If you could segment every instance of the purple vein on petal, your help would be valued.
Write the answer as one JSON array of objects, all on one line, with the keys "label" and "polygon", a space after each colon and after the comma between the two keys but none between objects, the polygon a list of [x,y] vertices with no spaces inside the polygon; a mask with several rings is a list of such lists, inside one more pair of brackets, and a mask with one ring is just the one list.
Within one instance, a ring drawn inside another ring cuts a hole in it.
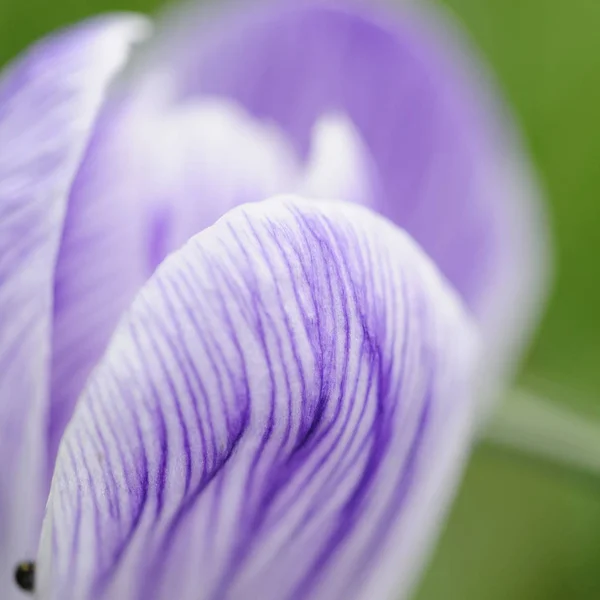
[{"label": "purple vein on petal", "polygon": [[[153,600],[176,596],[184,600],[257,597],[271,599],[385,597],[394,589],[407,595],[455,487],[470,437],[475,351],[473,329],[456,296],[418,247],[401,231],[368,209],[348,204],[281,197],[233,210],[166,260],[137,297],[83,395],[60,450],[39,559],[41,599],[98,600],[122,595]],[[78,515],[61,507],[74,493]],[[433,457],[443,457],[444,469],[431,468]],[[120,518],[109,508],[114,498],[120,505]],[[99,462],[97,450],[107,447],[108,456]],[[409,551],[412,560],[398,560]]]}]

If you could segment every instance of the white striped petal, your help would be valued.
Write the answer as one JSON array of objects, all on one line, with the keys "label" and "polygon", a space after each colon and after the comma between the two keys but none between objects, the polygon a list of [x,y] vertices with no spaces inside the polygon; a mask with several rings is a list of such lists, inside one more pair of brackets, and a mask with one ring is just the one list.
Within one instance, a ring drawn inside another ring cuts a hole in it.
[{"label": "white striped petal", "polygon": [[408,593],[454,491],[470,440],[477,347],[472,327],[457,298],[430,261],[405,233],[363,206],[279,197],[265,202],[238,207],[167,259],[137,297],[87,386],[61,444],[39,554],[39,597],[43,599],[189,599],[386,598]]}]

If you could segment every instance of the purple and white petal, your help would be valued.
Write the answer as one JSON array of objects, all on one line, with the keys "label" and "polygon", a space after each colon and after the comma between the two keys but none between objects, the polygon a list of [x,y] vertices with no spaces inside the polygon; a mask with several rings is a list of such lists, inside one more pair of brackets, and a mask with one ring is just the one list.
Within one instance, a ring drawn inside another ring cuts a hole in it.
[{"label": "purple and white petal", "polygon": [[458,298],[430,260],[404,232],[366,208],[354,204],[282,197],[236,208],[165,260],[137,297],[87,385],[61,443],[38,558],[38,597],[42,599],[194,599],[379,598],[407,596],[452,495],[471,439],[477,348],[475,331]]},{"label": "purple and white petal", "polygon": [[373,197],[374,178],[365,149],[349,123],[328,116],[315,126],[313,151],[306,167],[302,165],[278,128],[258,122],[232,102],[210,99],[186,103],[171,103],[165,96],[166,84],[156,80],[151,86],[115,94],[103,114],[72,189],[56,274],[49,460],[53,464],[60,439],[88,375],[101,356],[120,317],[137,292],[164,257],[237,205],[282,193],[302,192],[313,197],[330,196],[368,204]]},{"label": "purple and white petal", "polygon": [[397,7],[397,14],[363,2],[264,2],[259,9],[242,10],[237,2],[224,15],[216,16],[202,9],[198,14],[183,13],[155,60],[168,65],[179,98],[191,98],[208,93],[237,100],[255,116],[279,123],[301,153],[307,151],[314,123],[326,113],[345,113],[364,140],[381,177],[381,192],[375,201],[376,209],[409,232],[457,289],[482,326],[490,368],[508,372],[516,364],[545,296],[548,271],[546,228],[530,168],[509,116],[499,104],[488,74],[449,19],[411,4]]},{"label": "purple and white petal", "polygon": [[262,199],[280,190],[291,191],[296,174],[291,152],[283,141],[225,103],[206,102],[170,109],[139,103],[119,104],[113,101],[102,116],[72,190],[56,275],[55,318],[53,349],[52,408],[50,422],[50,460],[54,460],[60,438],[87,376],[104,351],[118,320],[139,289],[166,255],[180,246],[191,236],[211,224],[229,208],[243,202]]},{"label": "purple and white petal", "polygon": [[17,560],[35,556],[46,493],[51,473],[47,471],[45,443],[49,396],[54,274],[70,189],[108,85],[126,60],[131,44],[145,35],[147,24],[143,18],[124,15],[95,20],[38,44],[7,70],[0,80],[0,316],[0,497],[0,594],[5,600],[13,597],[12,571]]}]

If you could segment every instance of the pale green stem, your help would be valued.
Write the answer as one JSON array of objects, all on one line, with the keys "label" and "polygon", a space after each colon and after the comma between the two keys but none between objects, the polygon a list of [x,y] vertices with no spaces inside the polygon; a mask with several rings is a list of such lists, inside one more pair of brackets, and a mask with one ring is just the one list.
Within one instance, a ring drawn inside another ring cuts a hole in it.
[{"label": "pale green stem", "polygon": [[516,390],[499,408],[486,429],[482,440],[484,444],[509,452],[520,457],[527,458],[573,475],[588,477],[600,481],[600,423],[588,418],[573,413],[567,408],[538,396],[526,390]]}]

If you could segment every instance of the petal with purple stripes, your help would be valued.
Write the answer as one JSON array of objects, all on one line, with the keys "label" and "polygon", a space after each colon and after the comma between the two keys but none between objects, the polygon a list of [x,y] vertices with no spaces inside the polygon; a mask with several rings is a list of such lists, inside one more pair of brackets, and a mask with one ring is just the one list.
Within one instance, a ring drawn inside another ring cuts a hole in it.
[{"label": "petal with purple stripes", "polygon": [[101,117],[72,189],[55,277],[55,297],[53,343],[52,398],[49,433],[49,460],[54,460],[62,433],[88,375],[103,352],[122,313],[165,255],[181,246],[189,237],[211,224],[228,209],[242,202],[261,199],[292,185],[296,173],[293,158],[285,143],[238,110],[233,110],[224,103],[196,103],[190,106],[165,109],[140,104],[115,106],[112,101]]},{"label": "petal with purple stripes", "polygon": [[236,208],[165,260],[134,301],[85,389],[60,446],[38,558],[40,598],[65,600],[128,599],[188,599],[385,598],[408,593],[454,490],[471,437],[477,335],[458,298],[430,260],[404,232],[366,208],[351,204],[280,197]]},{"label": "petal with purple stripes", "polygon": [[53,300],[53,274],[59,247],[69,191],[109,83],[126,60],[131,44],[145,34],[146,21],[133,15],[98,19],[38,44],[7,70],[0,81],[0,493],[0,594],[4,600],[13,598],[14,590],[12,571],[17,561],[35,555],[50,474],[46,469],[44,432],[49,402],[50,358]]},{"label": "petal with purple stripes", "polygon": [[103,352],[120,317],[137,292],[163,258],[236,205],[283,193],[300,192],[313,197],[331,196],[368,204],[373,196],[369,158],[350,123],[330,116],[315,126],[313,149],[307,165],[302,166],[281,132],[253,119],[234,103],[207,99],[182,105],[161,101],[161,86],[123,100],[117,93],[102,115],[73,186],[55,276],[55,299],[53,340],[52,397],[49,431],[49,463],[53,464],[60,439],[88,375]]}]

